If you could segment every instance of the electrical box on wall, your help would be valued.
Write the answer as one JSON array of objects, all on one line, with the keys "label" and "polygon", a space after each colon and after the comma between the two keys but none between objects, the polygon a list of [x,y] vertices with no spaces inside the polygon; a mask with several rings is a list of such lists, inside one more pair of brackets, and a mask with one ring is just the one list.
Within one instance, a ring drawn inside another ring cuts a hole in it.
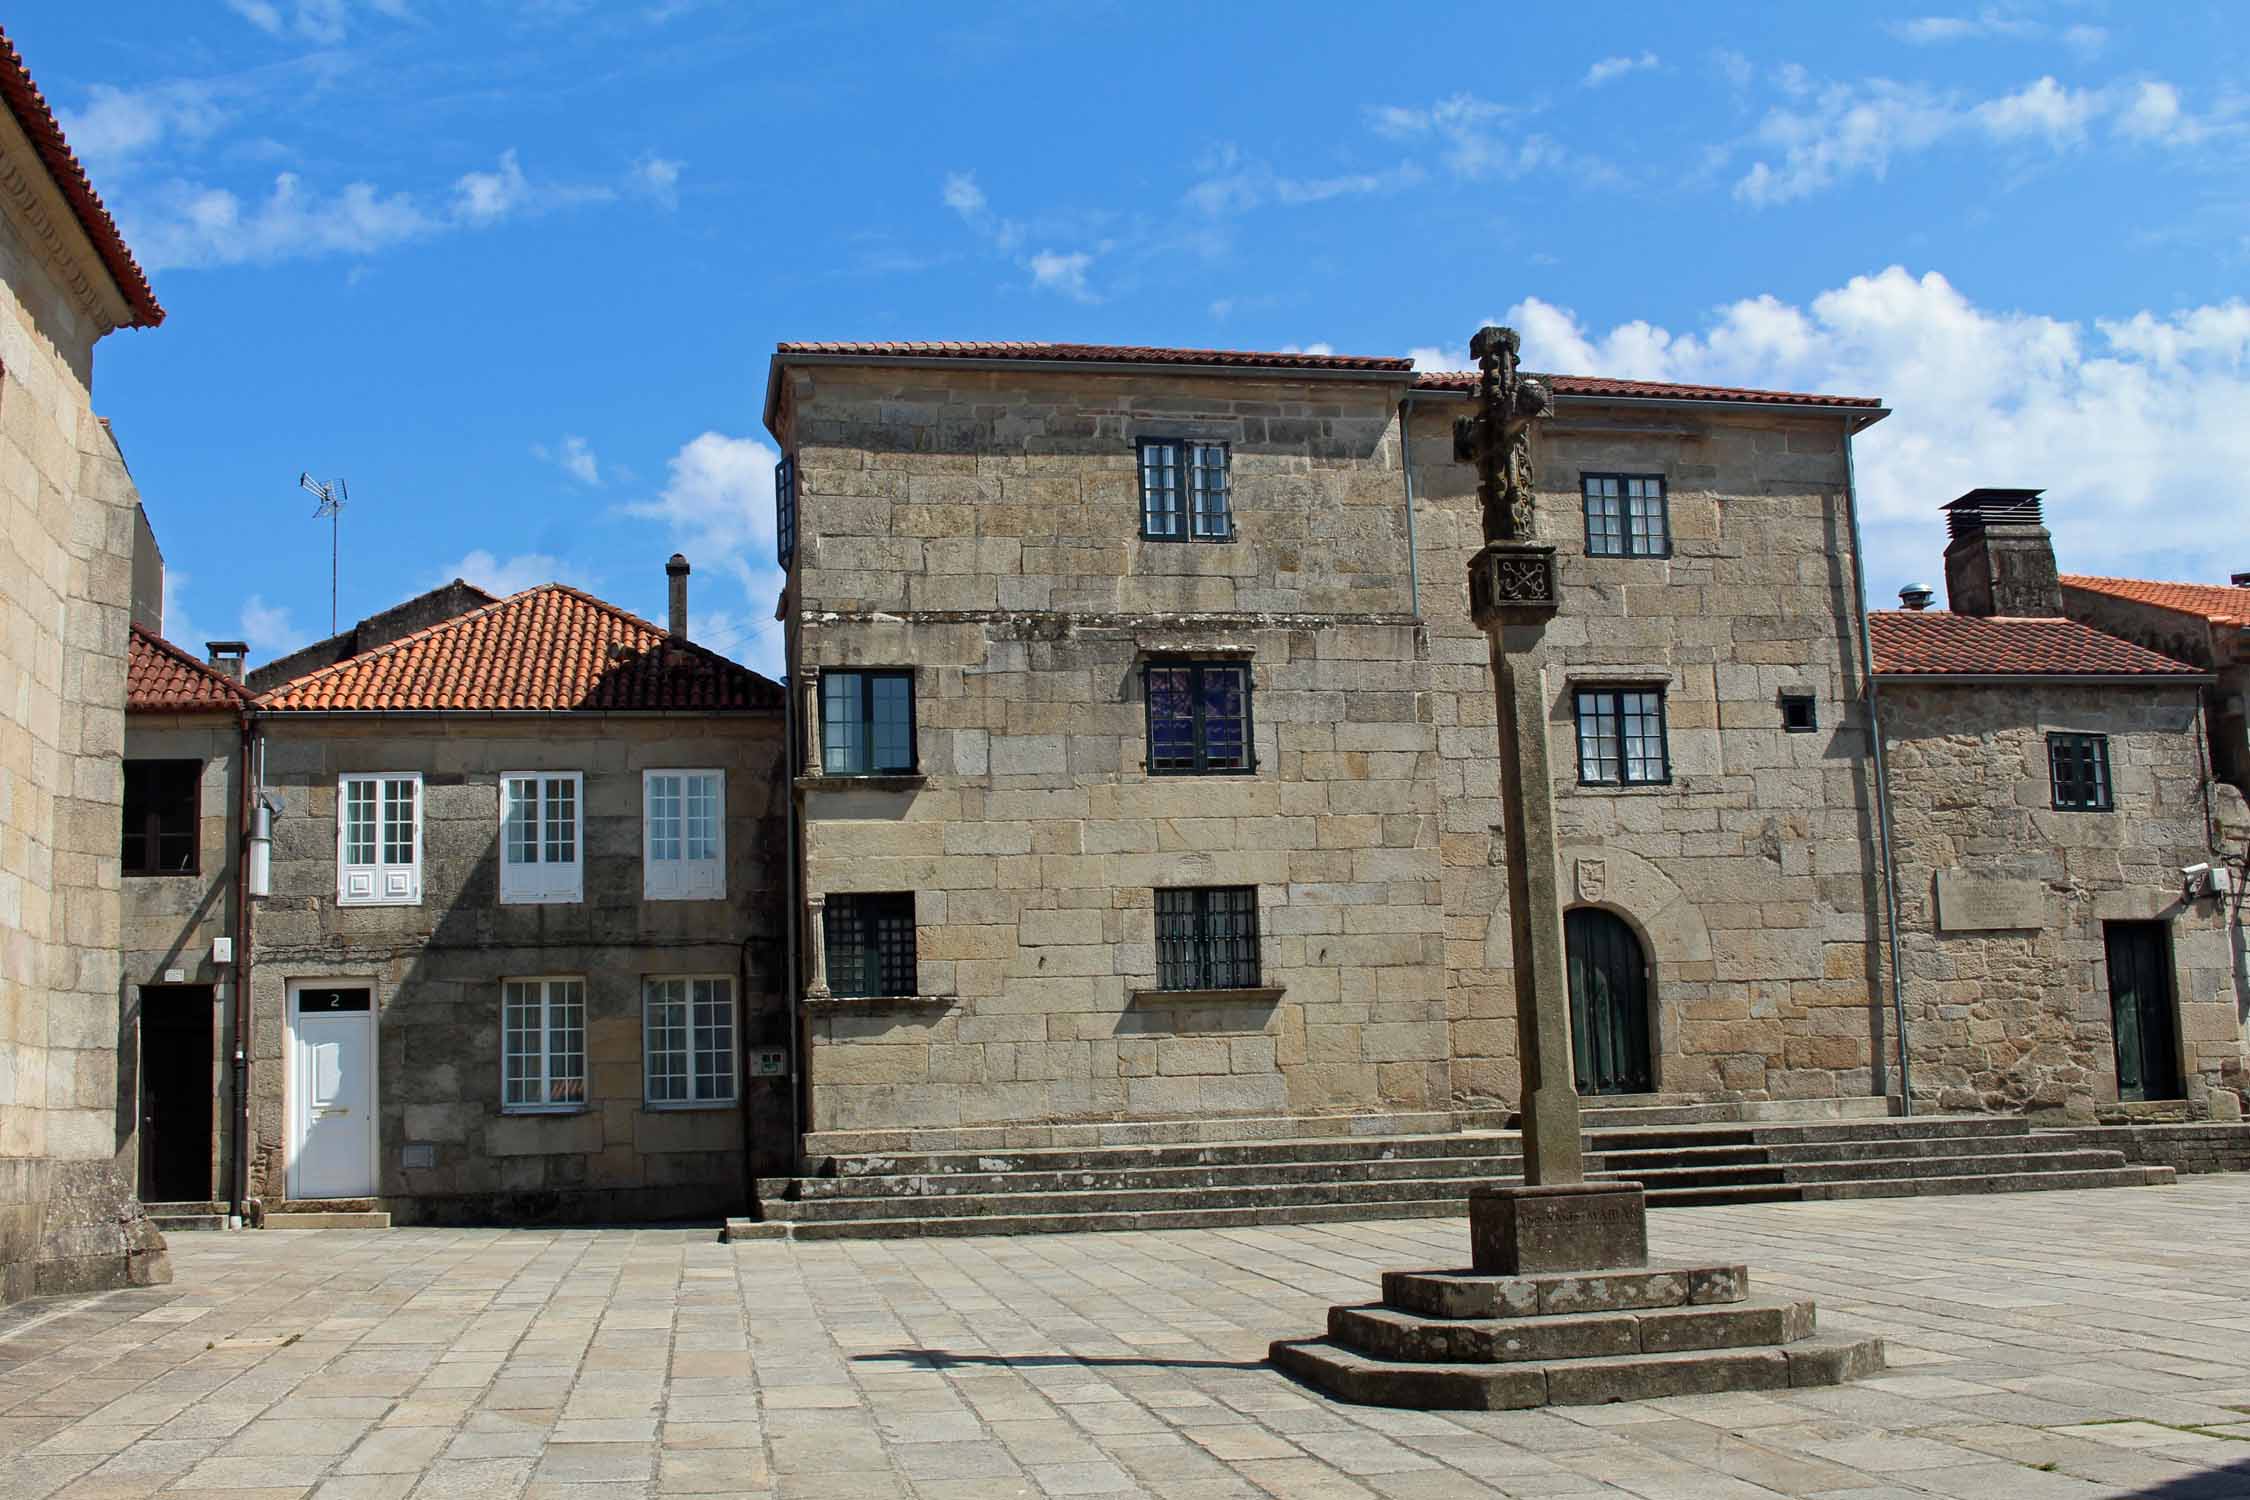
[{"label": "electrical box on wall", "polygon": [[752,1054],[752,1075],[758,1077],[778,1077],[788,1075],[786,1051],[780,1048],[755,1049]]},{"label": "electrical box on wall", "polygon": [[213,963],[221,965],[233,963],[233,941],[231,937],[221,936],[213,938],[211,957]]}]

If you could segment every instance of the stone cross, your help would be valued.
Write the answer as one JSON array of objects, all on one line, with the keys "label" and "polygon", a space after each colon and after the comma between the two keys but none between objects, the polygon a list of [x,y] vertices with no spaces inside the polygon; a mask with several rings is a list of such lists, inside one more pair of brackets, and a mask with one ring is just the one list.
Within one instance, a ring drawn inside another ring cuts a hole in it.
[{"label": "stone cross", "polygon": [[1486,545],[1470,563],[1472,616],[1488,636],[1495,679],[1506,874],[1517,1018],[1525,1182],[1532,1187],[1561,1187],[1585,1181],[1578,1101],[1574,1085],[1545,675],[1537,655],[1547,622],[1560,607],[1555,548],[1536,544],[1532,425],[1552,410],[1546,386],[1518,369],[1519,338],[1512,328],[1486,327],[1471,342],[1481,371],[1473,414],[1455,423],[1455,458],[1476,465]]}]

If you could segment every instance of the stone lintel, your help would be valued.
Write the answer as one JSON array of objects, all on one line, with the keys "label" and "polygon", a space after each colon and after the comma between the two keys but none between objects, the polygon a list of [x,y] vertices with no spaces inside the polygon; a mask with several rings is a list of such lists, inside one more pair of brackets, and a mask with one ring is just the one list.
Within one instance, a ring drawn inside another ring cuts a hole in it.
[{"label": "stone lintel", "polygon": [[1514,1275],[1646,1267],[1647,1261],[1646,1208],[1642,1185],[1630,1182],[1600,1182],[1494,1188],[1470,1194],[1470,1223],[1473,1265],[1479,1274]]}]

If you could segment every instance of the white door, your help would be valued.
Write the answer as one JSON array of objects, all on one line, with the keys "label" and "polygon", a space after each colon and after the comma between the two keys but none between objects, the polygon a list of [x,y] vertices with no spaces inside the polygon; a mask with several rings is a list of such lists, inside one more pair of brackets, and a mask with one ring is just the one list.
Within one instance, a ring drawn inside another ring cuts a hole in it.
[{"label": "white door", "polygon": [[328,988],[302,988],[294,991],[292,1051],[290,1197],[300,1199],[373,1197],[374,1193],[375,1132],[373,1086],[374,1024],[371,989],[363,985]]}]

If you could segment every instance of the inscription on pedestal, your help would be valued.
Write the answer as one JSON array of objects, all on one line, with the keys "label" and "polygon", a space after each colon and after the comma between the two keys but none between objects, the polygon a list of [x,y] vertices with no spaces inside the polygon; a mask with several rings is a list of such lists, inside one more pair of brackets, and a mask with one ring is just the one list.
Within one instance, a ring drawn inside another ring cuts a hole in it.
[{"label": "inscription on pedestal", "polygon": [[1646,1267],[1647,1261],[1645,1196],[1640,1184],[1607,1182],[1546,1187],[1510,1187],[1473,1192],[1469,1200],[1473,1268],[1481,1275],[1520,1275]]},{"label": "inscription on pedestal", "polygon": [[1940,871],[1935,879],[1940,928],[1950,931],[1985,931],[2040,928],[2045,925],[2043,888],[2037,880],[1977,876],[1955,871]]}]

